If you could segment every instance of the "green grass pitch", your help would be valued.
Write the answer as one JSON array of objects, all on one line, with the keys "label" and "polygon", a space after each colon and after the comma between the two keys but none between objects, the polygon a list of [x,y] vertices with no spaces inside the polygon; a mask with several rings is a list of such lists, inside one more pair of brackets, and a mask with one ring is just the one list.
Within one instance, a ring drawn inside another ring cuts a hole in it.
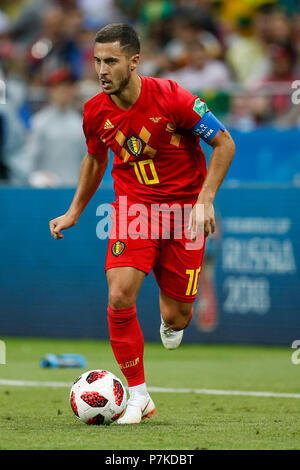
[{"label": "green grass pitch", "polygon": [[[0,388],[0,449],[64,449],[139,450],[250,449],[300,449],[300,399],[296,398],[228,395],[207,395],[192,393],[150,393],[157,407],[156,416],[137,425],[121,426],[115,423],[110,426],[87,426],[76,419],[69,404],[69,387],[14,386],[1,383]],[[300,393],[299,366],[291,364],[292,349],[287,348],[248,346],[182,345],[177,351],[167,351],[159,344],[146,343],[145,348],[145,365],[148,385],[154,387],[273,392],[282,393]],[[81,353],[87,358],[86,370],[101,368],[109,370],[123,378],[115,362],[109,343],[91,340],[64,340],[17,338],[4,338],[6,345],[7,364],[0,366],[0,380],[8,380],[72,382],[82,373],[83,369],[44,369],[39,366],[40,359],[47,353]]]}]

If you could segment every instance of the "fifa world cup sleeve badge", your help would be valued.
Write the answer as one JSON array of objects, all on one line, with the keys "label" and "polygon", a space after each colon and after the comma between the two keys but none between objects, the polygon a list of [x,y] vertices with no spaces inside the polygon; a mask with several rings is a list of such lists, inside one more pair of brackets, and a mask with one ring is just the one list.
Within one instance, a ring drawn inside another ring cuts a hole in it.
[{"label": "fifa world cup sleeve badge", "polygon": [[125,248],[125,243],[119,240],[112,245],[111,251],[112,249],[112,254],[117,257],[121,255],[123,252]]}]

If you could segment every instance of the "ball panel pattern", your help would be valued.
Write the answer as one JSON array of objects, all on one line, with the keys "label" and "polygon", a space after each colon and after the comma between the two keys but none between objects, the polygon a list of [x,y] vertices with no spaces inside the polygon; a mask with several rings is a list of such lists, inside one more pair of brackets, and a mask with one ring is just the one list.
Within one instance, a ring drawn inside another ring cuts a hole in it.
[{"label": "ball panel pattern", "polygon": [[115,403],[119,406],[120,406],[123,400],[124,395],[124,391],[122,386],[120,382],[118,380],[114,379],[113,380],[113,390],[115,398]]},{"label": "ball panel pattern", "polygon": [[86,379],[86,381],[90,384],[97,380],[101,379],[107,375],[108,373],[108,372],[104,370],[100,371],[96,371],[98,370],[90,372]]},{"label": "ball panel pattern", "polygon": [[124,410],[120,413],[118,413],[114,415],[111,419],[113,421],[117,420],[122,414],[123,414]]},{"label": "ball panel pattern", "polygon": [[75,395],[74,391],[72,391],[70,399],[70,403],[73,411],[78,418],[79,416],[77,406],[75,399]]},{"label": "ball panel pattern", "polygon": [[94,408],[95,407],[104,407],[108,402],[108,400],[97,392],[91,391],[92,392],[86,391],[88,392],[84,392],[81,396],[81,399],[87,403],[90,406]]},{"label": "ball panel pattern", "polygon": [[92,425],[102,425],[104,423],[104,419],[105,419],[103,415],[99,414],[94,417],[87,420],[87,424]]}]

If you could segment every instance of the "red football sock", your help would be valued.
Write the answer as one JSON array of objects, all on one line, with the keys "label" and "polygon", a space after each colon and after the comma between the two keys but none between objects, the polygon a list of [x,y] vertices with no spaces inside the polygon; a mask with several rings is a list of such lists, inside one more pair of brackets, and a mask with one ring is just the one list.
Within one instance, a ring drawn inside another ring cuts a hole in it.
[{"label": "red football sock", "polygon": [[143,358],[144,348],[144,338],[137,318],[136,305],[130,308],[114,309],[108,305],[108,323],[110,338],[110,342],[116,359],[121,370],[128,382],[128,386],[134,386],[139,385],[145,382]]}]

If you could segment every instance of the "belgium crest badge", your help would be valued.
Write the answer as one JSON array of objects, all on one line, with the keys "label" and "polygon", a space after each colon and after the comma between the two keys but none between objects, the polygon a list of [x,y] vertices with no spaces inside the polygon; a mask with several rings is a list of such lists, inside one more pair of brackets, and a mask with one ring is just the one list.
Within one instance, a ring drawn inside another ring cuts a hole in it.
[{"label": "belgium crest badge", "polygon": [[112,254],[117,257],[121,255],[123,252],[125,248],[125,243],[119,240],[112,245],[111,251],[112,249]]},{"label": "belgium crest badge", "polygon": [[127,146],[131,154],[137,157],[141,154],[143,148],[143,144],[141,139],[133,135],[131,137],[127,139]]}]

